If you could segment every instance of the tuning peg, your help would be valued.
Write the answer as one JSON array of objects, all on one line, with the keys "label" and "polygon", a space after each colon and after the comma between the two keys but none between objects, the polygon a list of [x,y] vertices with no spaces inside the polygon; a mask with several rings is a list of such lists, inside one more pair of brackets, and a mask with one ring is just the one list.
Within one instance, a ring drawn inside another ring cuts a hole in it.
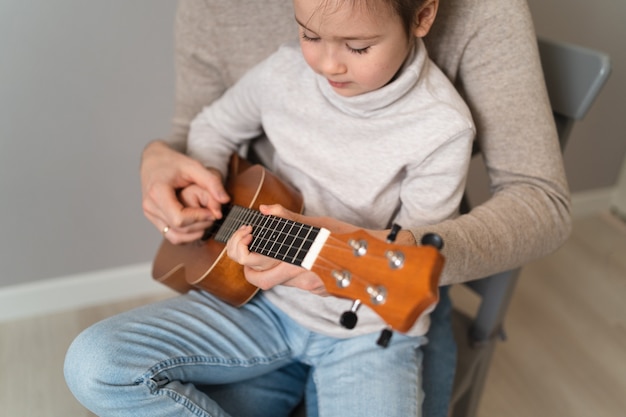
[{"label": "tuning peg", "polygon": [[401,226],[395,223],[394,223],[391,228],[390,232],[387,237],[386,239],[387,243],[392,243],[396,241],[397,235],[401,229]]},{"label": "tuning peg", "polygon": [[424,245],[432,246],[440,250],[443,248],[444,244],[443,240],[440,235],[439,235],[435,233],[426,233],[421,239],[421,244]]},{"label": "tuning peg", "polygon": [[380,335],[377,341],[377,344],[382,347],[385,348],[387,347],[393,334],[391,329],[387,328],[386,328],[382,330]]},{"label": "tuning peg", "polygon": [[348,329],[352,329],[356,326],[358,319],[356,312],[361,305],[361,300],[355,300],[350,310],[343,313],[340,318],[340,324],[344,327]]}]

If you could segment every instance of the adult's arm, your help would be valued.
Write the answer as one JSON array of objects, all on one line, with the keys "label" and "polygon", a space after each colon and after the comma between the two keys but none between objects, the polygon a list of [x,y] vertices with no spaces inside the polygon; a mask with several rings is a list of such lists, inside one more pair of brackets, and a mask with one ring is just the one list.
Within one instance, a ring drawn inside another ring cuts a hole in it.
[{"label": "adult's arm", "polygon": [[453,8],[453,2],[443,2],[437,22],[442,23],[429,41],[431,56],[453,80],[470,107],[477,127],[477,140],[487,168],[492,195],[489,200],[473,209],[469,214],[423,229],[415,235],[418,241],[420,232],[436,232],[443,237],[445,244],[446,265],[442,279],[443,284],[465,281],[517,267],[551,252],[563,243],[571,231],[570,200],[558,141],[541,69],[535,32],[526,2],[522,0],[504,2],[497,0],[467,0],[464,7]]},{"label": "adult's arm", "polygon": [[[272,52],[285,40],[295,36],[296,32],[290,1],[259,2],[254,0],[231,0],[227,2],[212,0],[185,0],[179,2],[175,19],[175,56],[176,78],[175,106],[172,132],[166,139],[150,142],[143,151],[141,165],[142,199],[145,216],[161,231],[169,227],[166,237],[174,243],[188,242],[197,239],[201,233],[217,216],[216,210],[190,206],[179,199],[176,191],[192,184],[200,185],[208,191],[198,199],[214,202],[224,202],[226,198],[220,197],[223,189],[213,173],[202,168],[198,162],[185,155],[187,136],[191,121],[204,107],[215,100],[251,67]],[[276,22],[271,20],[271,16],[283,16]]]}]

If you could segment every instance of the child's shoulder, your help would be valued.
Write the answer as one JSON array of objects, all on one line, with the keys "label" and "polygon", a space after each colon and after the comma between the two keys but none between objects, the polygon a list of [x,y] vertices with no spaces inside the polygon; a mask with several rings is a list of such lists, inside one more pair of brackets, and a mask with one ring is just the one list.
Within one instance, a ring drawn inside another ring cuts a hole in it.
[{"label": "child's shoulder", "polygon": [[291,41],[283,44],[273,53],[253,68],[251,72],[255,78],[263,80],[268,85],[272,85],[276,83],[281,83],[286,77],[288,78],[302,74],[308,67],[302,55],[299,43]]},{"label": "child's shoulder", "polygon": [[295,41],[288,41],[290,42],[283,43],[269,58],[274,64],[283,66],[285,65],[294,66],[307,65],[302,54],[299,42]]},{"label": "child's shoulder", "polygon": [[256,66],[267,70],[273,71],[277,69],[282,69],[283,71],[289,67],[306,65],[298,42],[292,41],[291,42],[287,42],[278,47],[279,48]]}]

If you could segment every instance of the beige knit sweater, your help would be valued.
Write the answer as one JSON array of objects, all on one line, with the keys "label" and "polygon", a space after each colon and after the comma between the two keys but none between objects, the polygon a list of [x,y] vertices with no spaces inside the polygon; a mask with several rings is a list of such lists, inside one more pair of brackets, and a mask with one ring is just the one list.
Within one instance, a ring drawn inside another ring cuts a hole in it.
[{"label": "beige knit sweater", "polygon": [[[525,0],[442,0],[436,22],[426,40],[430,56],[453,82],[470,107],[477,129],[477,141],[485,160],[493,194],[492,198],[466,215],[427,228],[422,232],[437,232],[445,241],[446,265],[441,283],[447,284],[469,280],[516,267],[549,253],[562,244],[571,231],[569,194],[555,129],[538,56],[535,33]],[[170,144],[183,150],[190,122],[202,107],[216,99],[251,67],[274,51],[283,41],[296,38],[297,32],[290,0],[182,0],[176,17],[176,53],[177,81],[175,114]]]}]

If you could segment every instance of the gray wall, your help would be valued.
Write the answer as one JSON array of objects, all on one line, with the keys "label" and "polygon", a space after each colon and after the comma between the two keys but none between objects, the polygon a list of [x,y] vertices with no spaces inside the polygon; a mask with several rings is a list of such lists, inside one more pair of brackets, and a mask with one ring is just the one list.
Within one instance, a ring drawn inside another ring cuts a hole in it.
[{"label": "gray wall", "polygon": [[626,0],[528,0],[530,5],[538,34],[551,38],[566,41],[601,50],[609,54],[612,60],[612,74],[596,102],[585,119],[576,125],[565,152],[565,163],[571,188],[573,192],[613,186],[617,181],[626,150],[626,44]]},{"label": "gray wall", "polygon": [[156,249],[160,236],[142,216],[138,172],[140,152],[147,141],[168,133],[171,118],[174,76],[172,31],[175,2],[170,0],[94,1],[72,0],[0,0],[0,266],[0,286],[20,283],[148,261]]},{"label": "gray wall", "polygon": [[[616,186],[620,172],[620,167],[625,163],[626,147],[626,48],[623,43],[626,38],[626,27],[623,23],[626,19],[626,0],[597,0],[592,2],[580,0],[528,0],[538,36],[573,43],[602,51],[610,55],[612,63],[612,73],[600,94],[585,118],[575,124],[564,154],[564,161],[571,192],[582,192]],[[488,179],[484,171],[484,166],[480,158],[475,158],[470,168],[470,180],[468,184],[470,200],[474,205],[489,198]]]},{"label": "gray wall", "polygon": [[[161,237],[142,216],[138,170],[140,151],[147,141],[169,132],[173,95],[172,24],[175,4],[173,0],[92,1],[72,0],[0,0],[0,232],[0,287],[78,273],[150,261]],[[539,33],[605,50],[614,56],[614,73],[600,100],[584,122],[577,126],[566,156],[568,170],[574,191],[614,185],[625,147],[624,91],[625,87],[623,45],[626,1],[530,0]]]}]

